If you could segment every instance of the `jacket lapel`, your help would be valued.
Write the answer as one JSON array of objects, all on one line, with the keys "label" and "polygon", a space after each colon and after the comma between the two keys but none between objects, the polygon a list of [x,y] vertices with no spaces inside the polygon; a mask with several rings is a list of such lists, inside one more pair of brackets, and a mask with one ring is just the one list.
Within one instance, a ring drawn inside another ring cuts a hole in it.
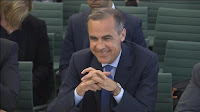
[{"label": "jacket lapel", "polygon": [[[132,62],[133,57],[131,57],[131,55],[129,51],[127,46],[122,43],[122,52],[119,62],[118,66],[115,73],[115,77],[114,80],[119,83],[120,83],[120,85],[124,88],[125,88],[130,77],[132,72],[130,72],[134,70],[132,69],[135,69],[134,65],[132,64],[133,60]],[[91,67],[95,68],[95,69],[103,71],[103,69],[101,63],[100,64],[95,56],[94,56],[91,62]],[[95,99],[97,104],[97,110],[100,112],[101,100],[101,91],[98,91],[94,92]],[[112,102],[111,106],[115,105],[113,103],[115,102]],[[113,100],[115,99],[113,98],[112,98]]]},{"label": "jacket lapel", "polygon": [[133,67],[132,60],[134,58],[132,58],[127,46],[125,46],[122,42],[122,52],[118,65],[117,70],[116,68],[115,78],[114,80],[119,83],[120,83],[120,85],[124,88],[125,88],[127,83],[130,78],[132,72],[135,67]]}]

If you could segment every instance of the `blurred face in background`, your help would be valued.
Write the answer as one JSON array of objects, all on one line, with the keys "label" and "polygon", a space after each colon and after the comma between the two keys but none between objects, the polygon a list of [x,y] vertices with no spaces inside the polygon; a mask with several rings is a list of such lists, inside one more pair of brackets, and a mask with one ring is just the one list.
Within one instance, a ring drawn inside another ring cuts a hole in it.
[{"label": "blurred face in background", "polygon": [[6,29],[6,30],[8,33],[9,34],[15,30],[20,28],[23,21],[28,15],[29,12],[32,8],[32,0],[1,0],[0,5],[0,12],[1,16],[0,17],[1,17],[0,21],[1,21],[0,23],[3,28]]},{"label": "blurred face in background", "polygon": [[88,3],[91,8],[91,9],[98,8],[111,8],[112,6],[112,0],[88,0]]}]

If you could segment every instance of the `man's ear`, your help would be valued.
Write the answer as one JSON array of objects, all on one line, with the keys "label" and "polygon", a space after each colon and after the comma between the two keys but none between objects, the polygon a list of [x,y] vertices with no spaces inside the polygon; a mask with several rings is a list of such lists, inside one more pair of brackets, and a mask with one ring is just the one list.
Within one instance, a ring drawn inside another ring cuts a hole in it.
[{"label": "man's ear", "polygon": [[126,29],[124,27],[121,33],[120,38],[120,39],[122,43],[125,39],[126,35]]}]

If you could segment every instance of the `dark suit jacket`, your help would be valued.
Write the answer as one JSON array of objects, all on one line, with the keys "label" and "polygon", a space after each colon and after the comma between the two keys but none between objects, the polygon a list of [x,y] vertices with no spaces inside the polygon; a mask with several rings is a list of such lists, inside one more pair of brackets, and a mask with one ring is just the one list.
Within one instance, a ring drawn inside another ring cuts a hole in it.
[{"label": "dark suit jacket", "polygon": [[33,78],[34,104],[36,105],[44,103],[48,100],[49,88],[48,80],[52,74],[52,61],[50,57],[50,52],[48,40],[47,31],[46,25],[44,21],[30,15],[23,21],[21,28],[20,30],[15,31],[10,35],[6,34],[6,30],[2,29],[1,34],[3,37],[13,41],[17,42],[19,46],[18,60],[21,61],[32,61],[33,63]]},{"label": "dark suit jacket", "polygon": [[[115,81],[120,83],[120,84],[124,89],[125,91],[121,100],[119,104],[117,104],[113,97],[112,100],[111,107],[114,112],[153,112],[155,106],[157,93],[157,83],[158,67],[157,56],[153,53],[147,49],[140,46],[132,42],[123,42],[122,45],[122,54],[119,61],[118,66],[116,69],[115,77]],[[80,79],[85,75],[81,75],[81,71],[88,67],[92,67],[96,69],[102,70],[102,67],[95,56],[92,53],[89,48],[74,53],[70,61],[70,64],[68,68],[65,72],[65,78],[61,86],[59,94],[57,98],[52,102],[48,108],[47,112],[80,112],[78,111],[85,112],[100,112],[100,107],[101,91],[94,92],[90,91],[86,92],[83,99],[77,108],[74,104],[74,91],[76,87],[80,84],[81,80]]]},{"label": "dark suit jacket", "polygon": [[[65,79],[63,78],[62,78],[64,74],[63,75],[62,70],[67,68],[69,66],[69,62],[72,55],[72,53],[73,53],[82,49],[90,47],[89,46],[89,38],[87,29],[86,24],[88,15],[90,14],[90,10],[82,12],[72,15],[69,19],[66,36],[65,35],[64,42],[61,56],[60,63],[60,71],[61,79]],[[142,46],[146,47],[146,43],[143,35],[142,28],[142,21],[133,16],[132,16],[121,11],[120,11],[124,17],[126,21],[125,23],[125,27],[127,31],[126,33],[126,37],[125,39],[136,43]]]},{"label": "dark suit jacket", "polygon": [[193,69],[192,74],[193,74],[189,84],[182,94],[177,106],[176,107],[175,112],[200,112],[200,63],[199,63],[195,65]]},{"label": "dark suit jacket", "polygon": [[0,38],[0,77],[1,75],[0,82],[0,109],[2,109],[9,112],[13,112],[15,110],[17,97],[19,93],[20,87],[19,71],[18,66],[18,45],[14,42],[4,39]]}]

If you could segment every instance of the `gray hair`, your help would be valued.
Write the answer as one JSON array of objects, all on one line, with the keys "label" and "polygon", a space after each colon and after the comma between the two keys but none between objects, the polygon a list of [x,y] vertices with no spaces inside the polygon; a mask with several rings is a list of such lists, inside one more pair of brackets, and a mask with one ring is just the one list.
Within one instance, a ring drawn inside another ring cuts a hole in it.
[{"label": "gray hair", "polygon": [[115,28],[119,35],[120,35],[124,27],[125,21],[123,16],[117,9],[103,8],[95,8],[88,17],[87,21],[87,25],[88,25],[88,21],[91,20],[99,20],[104,19],[108,17],[113,16],[115,21]]}]

